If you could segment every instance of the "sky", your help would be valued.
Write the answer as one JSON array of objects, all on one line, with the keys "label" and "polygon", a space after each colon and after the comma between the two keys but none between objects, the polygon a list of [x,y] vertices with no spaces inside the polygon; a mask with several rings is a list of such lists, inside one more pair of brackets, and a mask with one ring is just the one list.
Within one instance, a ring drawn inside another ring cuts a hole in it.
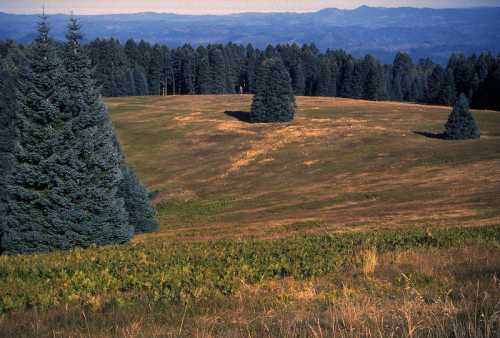
[{"label": "sky", "polygon": [[404,6],[441,8],[452,7],[493,6],[500,6],[500,0],[398,0],[366,0],[362,1],[350,0],[235,0],[231,1],[225,0],[114,0],[110,1],[104,0],[0,0],[0,12],[27,14],[40,13],[44,3],[46,8],[46,12],[50,14],[57,13],[68,13],[73,12],[78,15],[147,12],[163,12],[185,14],[223,14],[243,12],[278,12],[290,11],[298,12],[316,11],[323,8],[333,7],[345,9],[357,8],[362,5],[392,7],[400,7]]}]

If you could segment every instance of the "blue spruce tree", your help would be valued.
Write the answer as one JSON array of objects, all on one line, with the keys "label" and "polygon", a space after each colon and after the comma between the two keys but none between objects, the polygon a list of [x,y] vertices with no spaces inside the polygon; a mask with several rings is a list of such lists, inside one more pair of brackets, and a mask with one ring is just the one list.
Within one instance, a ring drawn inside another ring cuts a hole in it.
[{"label": "blue spruce tree", "polygon": [[0,70],[0,255],[3,251],[2,242],[3,230],[5,223],[7,208],[6,179],[11,172],[12,164],[12,156],[11,154],[14,148],[14,136],[13,115],[15,111],[15,100],[14,81],[8,72],[1,67]]},{"label": "blue spruce tree", "polygon": [[123,243],[129,241],[133,233],[133,229],[129,222],[123,199],[119,197],[119,186],[123,178],[120,166],[121,156],[113,141],[115,137],[112,125],[90,72],[90,62],[80,46],[81,36],[77,22],[72,19],[67,36],[68,40],[64,53],[64,66],[57,55],[55,46],[49,37],[49,29],[46,17],[43,17],[38,30],[38,35],[30,49],[28,56],[29,70],[22,75],[18,84],[17,107],[14,118],[15,126],[15,142],[13,152],[13,169],[6,179],[6,218],[1,246],[5,253],[23,253],[99,245]]},{"label": "blue spruce tree", "polygon": [[122,170],[124,178],[120,188],[120,193],[123,197],[125,201],[125,205],[129,216],[129,222],[134,228],[136,234],[155,232],[159,228],[155,218],[156,214],[155,210],[151,205],[148,190],[140,181],[132,169],[128,165],[124,164],[122,166]]},{"label": "blue spruce tree", "polygon": [[445,126],[445,137],[448,139],[455,140],[480,139],[480,130],[476,121],[469,108],[469,103],[467,97],[462,93],[456,103],[453,109]]},{"label": "blue spruce tree", "polygon": [[288,122],[294,120],[295,106],[295,98],[291,83],[291,78],[286,68],[280,58],[271,58],[263,62],[259,69],[256,88],[256,93],[253,99],[250,117],[252,122],[257,123],[280,122]]}]

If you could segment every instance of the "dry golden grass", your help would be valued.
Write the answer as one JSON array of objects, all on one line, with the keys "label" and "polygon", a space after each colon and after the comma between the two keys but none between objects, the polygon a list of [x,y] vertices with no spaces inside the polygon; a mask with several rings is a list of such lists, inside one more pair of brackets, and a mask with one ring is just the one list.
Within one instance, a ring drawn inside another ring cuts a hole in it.
[{"label": "dry golden grass", "polygon": [[[451,108],[389,102],[375,102],[334,98],[299,97],[295,122],[284,124],[248,124],[228,115],[225,111],[250,111],[251,96],[220,96],[187,96],[107,99],[111,114],[128,159],[151,190],[158,192],[154,203],[162,203],[174,199],[187,203],[189,212],[160,212],[161,233],[140,238],[164,238],[184,240],[200,240],[254,237],[263,238],[277,238],[301,232],[331,232],[430,225],[455,226],[497,224],[500,220],[497,197],[500,193],[500,117],[499,112],[475,111],[483,136],[481,140],[453,142],[429,138],[413,133],[417,131],[440,132]],[[323,224],[315,229],[287,230],[287,225],[312,221]],[[221,208],[204,207],[222,202],[226,202]],[[202,205],[199,209],[190,207],[190,203]]]},{"label": "dry golden grass", "polygon": [[374,273],[378,263],[378,257],[376,249],[368,249],[370,250],[365,250],[362,254],[363,263],[363,267],[362,269],[365,276],[369,276],[373,274]]}]

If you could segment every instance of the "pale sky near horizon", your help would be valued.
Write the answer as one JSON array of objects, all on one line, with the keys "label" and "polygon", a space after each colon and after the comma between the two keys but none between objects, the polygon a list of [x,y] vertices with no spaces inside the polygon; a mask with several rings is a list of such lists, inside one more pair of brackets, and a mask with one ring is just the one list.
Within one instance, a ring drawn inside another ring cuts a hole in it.
[{"label": "pale sky near horizon", "polygon": [[145,12],[162,12],[186,14],[223,14],[243,12],[266,12],[273,11],[277,12],[286,11],[301,12],[314,11],[324,8],[334,7],[345,9],[352,9],[362,5],[392,7],[400,7],[404,6],[441,8],[452,7],[493,6],[500,6],[500,0],[420,0],[359,0],[272,0],[216,0],[204,1],[196,0],[116,0],[110,1],[99,0],[0,0],[0,12],[25,14],[40,13],[44,3],[48,14],[73,12],[78,15]]}]

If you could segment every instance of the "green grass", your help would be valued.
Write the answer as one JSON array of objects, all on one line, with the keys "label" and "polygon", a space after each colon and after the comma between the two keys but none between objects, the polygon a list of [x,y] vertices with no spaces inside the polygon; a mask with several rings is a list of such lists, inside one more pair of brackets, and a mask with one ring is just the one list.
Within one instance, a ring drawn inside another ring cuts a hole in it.
[{"label": "green grass", "polygon": [[[99,308],[109,303],[135,302],[146,299],[150,302],[167,304],[210,297],[215,294],[226,295],[234,294],[244,283],[257,283],[267,279],[290,277],[301,280],[353,269],[361,263],[357,254],[368,248],[374,248],[379,252],[425,248],[443,248],[462,245],[472,242],[492,243],[498,247],[500,243],[500,225],[490,227],[451,229],[445,228],[408,230],[321,236],[303,236],[271,241],[260,241],[256,240],[203,242],[197,243],[153,242],[129,246],[98,248],[46,254],[0,257],[0,313],[23,310],[32,307],[44,309],[64,304],[78,302]],[[303,227],[297,224],[293,229]]]},{"label": "green grass", "polygon": [[166,223],[171,227],[182,226],[190,226],[202,224],[202,223],[216,220],[218,214],[226,210],[231,207],[231,201],[227,200],[193,200],[183,201],[172,199],[159,203],[156,207],[159,219]]}]

